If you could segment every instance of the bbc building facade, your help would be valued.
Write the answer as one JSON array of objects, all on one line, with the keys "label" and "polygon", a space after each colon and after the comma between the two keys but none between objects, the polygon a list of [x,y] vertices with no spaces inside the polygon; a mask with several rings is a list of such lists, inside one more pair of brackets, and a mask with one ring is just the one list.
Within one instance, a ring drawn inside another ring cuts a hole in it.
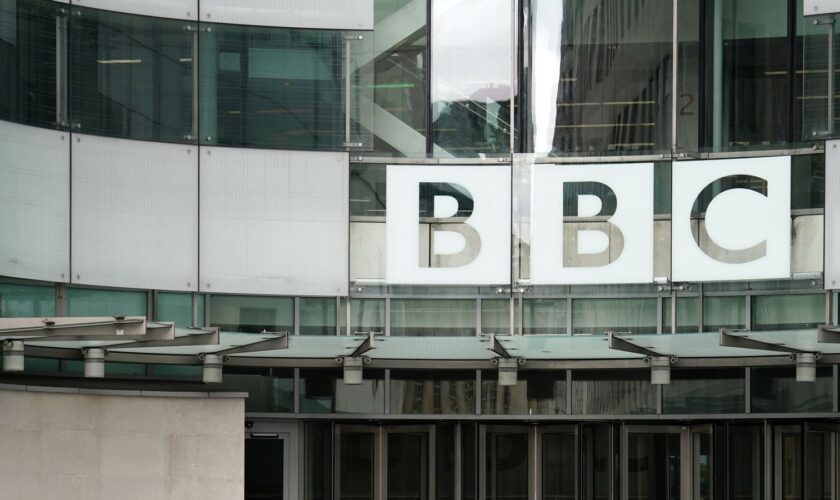
[{"label": "bbc building facade", "polygon": [[840,332],[837,301],[840,284],[840,139],[837,0],[0,0],[0,423],[0,478],[10,498],[272,498],[311,500],[840,499]]}]

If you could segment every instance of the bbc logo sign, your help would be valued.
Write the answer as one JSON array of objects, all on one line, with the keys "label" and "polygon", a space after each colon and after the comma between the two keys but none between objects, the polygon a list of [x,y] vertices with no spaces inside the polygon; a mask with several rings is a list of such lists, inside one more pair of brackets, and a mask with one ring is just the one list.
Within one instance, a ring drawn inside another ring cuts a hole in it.
[{"label": "bbc logo sign", "polygon": [[[652,163],[587,165],[532,165],[528,187],[515,195],[526,214],[515,226],[528,244],[530,283],[537,285],[647,283],[654,281],[654,167]],[[430,166],[390,165],[387,172],[387,224],[386,282],[393,284],[429,284],[476,285],[510,282],[512,233],[511,206],[511,175],[509,166]],[[790,276],[790,157],[673,162],[671,193],[671,268],[673,281],[719,281],[785,278]]]}]

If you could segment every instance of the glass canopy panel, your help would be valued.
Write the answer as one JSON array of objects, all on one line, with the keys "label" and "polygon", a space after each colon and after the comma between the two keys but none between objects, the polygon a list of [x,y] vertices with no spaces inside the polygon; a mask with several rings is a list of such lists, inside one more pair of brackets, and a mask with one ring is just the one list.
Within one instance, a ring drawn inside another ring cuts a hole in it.
[{"label": "glass canopy panel", "polygon": [[60,4],[42,0],[5,0],[0,3],[0,60],[3,70],[0,74],[0,119],[39,126],[54,127],[67,120],[66,109],[57,109],[56,88],[57,35],[60,27],[65,26],[60,10]]},{"label": "glass canopy panel", "polygon": [[194,31],[187,28],[187,22],[74,7],[70,22],[69,50],[70,102],[71,121],[82,133],[167,142],[180,142],[194,139],[193,120]]},{"label": "glass canopy panel", "polygon": [[670,102],[672,70],[672,0],[626,1],[612,3],[582,2],[571,0],[534,0],[531,4],[527,22],[530,28],[524,80],[528,93],[526,101],[527,149],[539,153],[629,153],[668,149],[670,145]]},{"label": "glass canopy panel", "polygon": [[510,151],[512,83],[512,6],[516,4],[510,0],[432,0],[432,23],[431,92],[434,152],[438,155],[465,156],[476,156],[483,153],[505,153]]}]

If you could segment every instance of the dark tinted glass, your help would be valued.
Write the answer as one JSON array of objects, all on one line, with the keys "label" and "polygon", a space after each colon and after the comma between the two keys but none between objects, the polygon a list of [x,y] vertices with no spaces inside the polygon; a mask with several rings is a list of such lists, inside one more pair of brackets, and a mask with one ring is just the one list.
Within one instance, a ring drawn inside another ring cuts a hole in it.
[{"label": "dark tinted glass", "polygon": [[190,141],[193,135],[193,58],[194,28],[188,22],[117,13],[74,7],[70,23],[69,52],[70,98],[71,121],[79,132],[125,138],[171,142]]},{"label": "dark tinted glass", "polygon": [[400,371],[391,372],[390,393],[390,410],[392,414],[475,414],[475,371],[453,372],[437,372],[427,373]]},{"label": "dark tinted glass", "polygon": [[743,413],[745,409],[745,382],[743,369],[720,369],[718,370],[673,370],[671,377],[671,383],[663,386],[663,414]]},{"label": "dark tinted glass", "polygon": [[343,149],[345,125],[344,90],[344,33],[335,31],[253,27],[229,25],[202,24],[201,47],[201,140],[210,144],[289,149],[307,149],[330,150]]},{"label": "dark tinted glass", "polygon": [[646,371],[622,371],[620,375],[613,373],[583,372],[573,372],[572,393],[572,410],[574,414],[600,415],[605,414],[652,414],[656,412],[656,389],[650,382],[650,373]]},{"label": "dark tinted glass", "polygon": [[751,412],[756,413],[815,412],[831,412],[833,395],[832,380],[832,368],[828,366],[817,367],[817,377],[816,382],[796,382],[795,377],[795,367],[777,368],[752,368],[751,373]]},{"label": "dark tinted glass", "polygon": [[300,413],[351,413],[380,414],[384,413],[384,375],[383,371],[364,370],[362,385],[348,385],[344,383],[341,371],[311,370],[302,370],[300,374]]},{"label": "dark tinted glass", "polygon": [[59,26],[64,26],[66,16],[60,12],[63,7],[56,3],[40,0],[5,0],[0,3],[0,96],[0,119],[53,128],[61,120],[56,105],[56,85],[57,65],[56,36]]},{"label": "dark tinted glass", "polygon": [[499,386],[498,381],[498,371],[483,371],[482,376],[482,385],[481,400],[482,414],[566,414],[566,372],[520,371],[518,377],[518,383],[514,386]]}]

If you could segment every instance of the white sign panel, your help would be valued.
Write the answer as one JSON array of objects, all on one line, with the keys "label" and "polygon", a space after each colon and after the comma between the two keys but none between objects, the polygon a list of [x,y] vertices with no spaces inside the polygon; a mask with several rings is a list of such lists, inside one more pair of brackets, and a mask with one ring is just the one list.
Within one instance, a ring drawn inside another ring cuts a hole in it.
[{"label": "white sign panel", "polygon": [[840,0],[804,0],[803,7],[803,13],[806,16],[821,15],[836,13],[840,12]]},{"label": "white sign panel", "polygon": [[673,281],[717,281],[786,278],[790,277],[790,157],[773,157],[679,162],[673,163],[672,240]]},{"label": "white sign panel", "polygon": [[[387,169],[387,205],[386,228],[387,233],[386,282],[393,284],[437,284],[474,285],[510,283],[511,215],[510,182],[510,166],[433,166],[389,165]],[[420,237],[428,232],[428,238]]]},{"label": "white sign panel", "polygon": [[647,283],[653,280],[653,163],[638,164],[580,165],[533,165],[531,181],[531,283],[544,285],[614,283]]},{"label": "white sign panel", "polygon": [[825,261],[824,280],[826,289],[840,289],[840,139],[826,142],[825,155],[825,234],[824,251]]}]

